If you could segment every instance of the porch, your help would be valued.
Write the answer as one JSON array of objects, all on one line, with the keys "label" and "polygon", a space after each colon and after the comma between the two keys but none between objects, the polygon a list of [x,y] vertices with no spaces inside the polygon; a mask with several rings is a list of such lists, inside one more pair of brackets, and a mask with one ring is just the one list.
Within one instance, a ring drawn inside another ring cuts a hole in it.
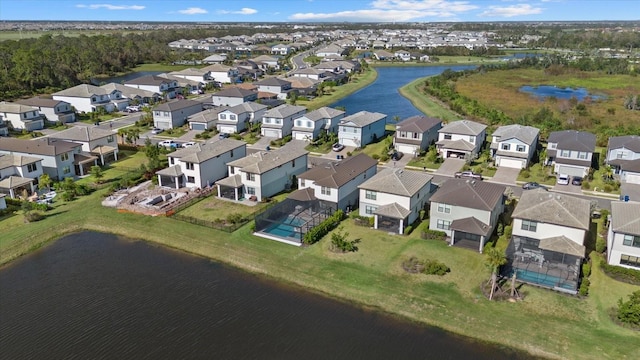
[{"label": "porch", "polygon": [[457,246],[472,249],[482,253],[486,241],[491,235],[493,228],[474,217],[464,218],[455,220],[450,224],[451,236],[449,239],[451,246]]},{"label": "porch", "polygon": [[3,193],[9,195],[9,197],[14,198],[22,197],[22,194],[25,190],[29,193],[26,195],[31,195],[35,189],[34,184],[35,180],[30,178],[21,177],[15,176],[10,176],[0,181],[0,193]]},{"label": "porch", "polygon": [[185,186],[185,178],[183,174],[179,165],[175,165],[155,172],[158,177],[158,186],[178,189]]},{"label": "porch", "polygon": [[118,148],[109,146],[95,146],[90,153],[90,154],[97,157],[100,161],[100,164],[103,166],[110,162],[118,161]]},{"label": "porch", "polygon": [[244,192],[243,190],[244,186],[241,179],[241,175],[236,174],[220,180],[215,183],[217,190],[217,196],[220,198],[230,199],[231,200],[238,201],[244,198]]},{"label": "porch", "polygon": [[392,233],[403,234],[404,229],[408,222],[407,219],[411,212],[411,211],[394,202],[390,204],[384,205],[377,208],[374,213],[374,228]]},{"label": "porch", "polygon": [[92,166],[98,165],[97,161],[98,159],[97,157],[90,154],[84,153],[75,153],[74,156],[74,162],[75,171],[78,176],[83,176],[89,173]]}]

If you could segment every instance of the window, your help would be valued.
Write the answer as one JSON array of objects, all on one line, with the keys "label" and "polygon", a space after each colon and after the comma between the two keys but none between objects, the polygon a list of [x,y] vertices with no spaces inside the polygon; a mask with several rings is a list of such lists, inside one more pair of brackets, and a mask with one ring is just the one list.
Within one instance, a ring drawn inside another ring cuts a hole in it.
[{"label": "window", "polygon": [[353,128],[353,132],[356,133],[358,133],[358,129],[357,128]]},{"label": "window", "polygon": [[450,134],[445,134],[444,137],[445,140],[450,140],[452,139],[452,135]]},{"label": "window", "polygon": [[70,158],[69,157],[68,153],[62,153],[60,157],[61,161],[66,161]]},{"label": "window", "polygon": [[235,172],[235,168],[232,166],[229,167],[229,172],[230,174],[234,174]]},{"label": "window", "polygon": [[325,186],[321,187],[321,194],[324,195],[331,195],[331,188],[325,187],[324,187]]},{"label": "window", "polygon": [[563,150],[562,149],[560,157],[561,156],[562,157],[570,157],[570,153],[572,153],[568,150]]},{"label": "window", "polygon": [[413,137],[413,139],[419,139],[420,135],[419,133],[414,133],[416,132],[412,133]]},{"label": "window", "polygon": [[437,210],[438,212],[443,213],[447,213],[447,214],[451,213],[451,206],[447,204],[444,204],[438,203]]},{"label": "window", "polygon": [[264,121],[264,123],[269,124],[271,123],[271,119],[269,118],[265,118]]},{"label": "window", "polygon": [[365,205],[365,214],[372,215],[377,210],[377,206]]},{"label": "window", "polygon": [[365,193],[365,198],[368,199],[373,200],[377,200],[377,192],[368,190],[366,190]]},{"label": "window", "polygon": [[617,154],[617,159],[622,159],[626,157],[626,153],[622,151],[618,151]]},{"label": "window", "polygon": [[305,181],[304,179],[300,179],[300,187],[303,188],[305,187]]},{"label": "window", "polygon": [[587,159],[587,153],[585,152],[579,152],[578,154],[578,158],[581,159]]},{"label": "window", "polygon": [[230,120],[236,120],[236,115],[232,114],[230,115],[229,116]]},{"label": "window", "polygon": [[255,181],[255,174],[251,173],[246,173],[246,180],[251,181]]},{"label": "window", "polygon": [[230,157],[233,157],[234,155],[233,150],[234,149],[230,150]]},{"label": "window", "polygon": [[191,176],[187,176],[187,182],[190,183],[195,183],[195,177]]},{"label": "window", "polygon": [[223,120],[226,120],[226,114],[219,114],[219,118]]},{"label": "window", "polygon": [[292,167],[295,167],[295,160],[296,159],[292,160]]},{"label": "window", "polygon": [[502,144],[501,148],[506,151],[510,150],[510,144]]},{"label": "window", "polygon": [[22,114],[24,119],[28,118],[27,117],[27,113],[24,113]]},{"label": "window", "polygon": [[298,120],[296,120],[296,126],[300,127],[301,125],[302,127],[302,121]]},{"label": "window", "polygon": [[525,152],[525,146],[523,145],[517,145],[516,151],[521,152]]},{"label": "window", "polygon": [[185,165],[186,165],[186,169],[189,170],[194,170],[194,163],[188,162],[186,162]]},{"label": "window", "polygon": [[551,143],[547,146],[551,149],[556,149],[557,145],[556,143]]},{"label": "window", "polygon": [[163,116],[166,117],[170,117],[170,113],[168,112],[163,112]]},{"label": "window", "polygon": [[96,102],[97,101],[96,97],[91,97],[91,102]]},{"label": "window", "polygon": [[311,121],[307,121],[306,124],[307,127],[312,127],[312,122]]},{"label": "window", "polygon": [[275,119],[275,124],[281,124],[282,123],[282,119]]},{"label": "window", "polygon": [[475,143],[475,137],[473,136],[469,136],[469,142],[471,143]]},{"label": "window", "polygon": [[107,141],[108,143],[112,143],[114,140],[114,136],[112,135],[108,135],[107,137]]},{"label": "window", "polygon": [[173,157],[169,157],[169,161],[170,165],[175,165],[174,163],[174,159]]},{"label": "window", "polygon": [[640,236],[628,235],[624,235],[623,245],[635,247],[639,247],[640,249]]},{"label": "window", "polygon": [[537,222],[528,220],[522,220],[522,222],[521,229],[527,231],[536,232],[537,228]]},{"label": "window", "polygon": [[37,170],[37,163],[31,163],[33,164],[28,164],[27,167],[27,171],[29,172],[33,172]]},{"label": "window", "polygon": [[635,267],[640,269],[640,257],[638,257],[622,254],[620,259],[620,263],[621,265],[625,265]]},{"label": "window", "polygon": [[438,219],[437,222],[437,228],[443,230],[449,230],[450,228],[450,224],[451,222],[447,220]]},{"label": "window", "polygon": [[255,195],[256,191],[255,193],[255,188],[253,187],[248,187],[246,188],[247,194],[251,195]]},{"label": "window", "polygon": [[67,166],[63,168],[63,174],[69,174],[71,171],[69,166]]}]

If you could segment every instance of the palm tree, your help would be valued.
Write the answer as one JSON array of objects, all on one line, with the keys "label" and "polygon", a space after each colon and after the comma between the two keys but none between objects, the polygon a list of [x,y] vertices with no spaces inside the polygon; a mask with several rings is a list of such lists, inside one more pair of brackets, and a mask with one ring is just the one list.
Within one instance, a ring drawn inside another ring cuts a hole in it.
[{"label": "palm tree", "polygon": [[491,289],[489,297],[489,300],[492,300],[496,286],[497,282],[497,278],[500,267],[506,263],[507,259],[505,253],[495,248],[491,247],[486,252],[486,260],[485,264],[491,272]]}]

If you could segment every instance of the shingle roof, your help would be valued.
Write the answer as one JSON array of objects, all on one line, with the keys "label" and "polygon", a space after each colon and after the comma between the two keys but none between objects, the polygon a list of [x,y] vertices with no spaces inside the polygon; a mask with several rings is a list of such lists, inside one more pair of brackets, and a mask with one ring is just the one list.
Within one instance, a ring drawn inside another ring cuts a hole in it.
[{"label": "shingle roof", "polygon": [[169,79],[155,75],[146,75],[133,79],[125,81],[125,85],[127,84],[142,85],[160,85],[169,81],[171,81],[171,79]]},{"label": "shingle roof", "polygon": [[34,179],[16,176],[10,176],[6,178],[1,180],[0,181],[0,188],[9,189],[13,189],[24,185],[29,184],[34,182]]},{"label": "shingle roof", "polygon": [[265,113],[264,117],[271,118],[285,118],[302,111],[306,111],[306,107],[286,104],[283,104],[271,109],[270,109]]},{"label": "shingle roof", "polygon": [[622,136],[610,137],[608,143],[608,150],[623,148],[623,147],[636,153],[640,153],[640,135],[628,135],[626,136]]},{"label": "shingle roof", "polygon": [[318,199],[315,196],[315,192],[313,188],[303,188],[292,192],[291,194],[286,197],[290,199],[301,201],[309,201]]},{"label": "shingle roof", "polygon": [[166,176],[175,177],[179,177],[183,175],[182,168],[178,165],[174,165],[167,168],[157,171],[156,174]]},{"label": "shingle roof", "polygon": [[222,97],[239,98],[243,98],[256,94],[257,96],[257,91],[244,89],[242,88],[235,87],[231,87],[222,90],[213,94],[214,97]]},{"label": "shingle roof", "polygon": [[396,131],[402,131],[418,133],[423,133],[437,126],[439,128],[441,127],[442,121],[441,119],[434,118],[421,115],[415,115],[417,116],[412,116],[401,121],[396,124]]},{"label": "shingle roof", "polygon": [[257,174],[261,174],[299,158],[307,155],[309,151],[303,150],[293,150],[286,148],[282,148],[277,150],[257,152],[240,159],[227,163],[227,165],[239,168],[244,172]]},{"label": "shingle roof", "polygon": [[54,96],[80,97],[86,98],[90,97],[94,95],[104,95],[110,93],[106,90],[100,87],[92,85],[86,84],[82,84],[51,94]]},{"label": "shingle roof", "polygon": [[457,140],[440,140],[435,143],[440,146],[441,144],[442,148],[457,150],[468,151],[472,151],[475,149],[475,145],[463,139],[459,139]]},{"label": "shingle roof", "polygon": [[121,84],[113,83],[110,83],[99,86],[103,89],[110,93],[115,90],[120,91],[123,97],[129,98],[133,98],[137,96],[150,98],[154,97],[159,97],[160,95],[159,93],[143,89],[127,86]]},{"label": "shingle roof", "polygon": [[433,202],[447,204],[463,207],[490,211],[494,209],[496,205],[502,202],[506,187],[502,185],[487,182],[462,179],[447,179],[431,197],[429,201]]},{"label": "shingle roof", "polygon": [[475,136],[481,133],[486,129],[486,125],[475,122],[468,120],[460,120],[451,122],[443,126],[439,131],[439,133],[447,133],[464,135]]},{"label": "shingle roof", "polygon": [[521,141],[526,144],[531,145],[535,141],[539,134],[540,130],[537,128],[529,126],[525,126],[517,124],[513,124],[511,125],[501,126],[491,135],[500,137],[500,141],[502,141],[514,138]]},{"label": "shingle roof", "polygon": [[315,121],[323,119],[331,119],[341,115],[345,113],[344,111],[328,107],[322,107],[305,114],[306,118],[312,121]]},{"label": "shingle roof", "polygon": [[590,222],[590,202],[587,200],[568,195],[555,193],[551,193],[542,189],[524,191],[515,209],[512,214],[513,218],[532,220],[540,222],[587,230],[589,230]]},{"label": "shingle roof", "polygon": [[377,208],[374,212],[375,215],[379,215],[381,216],[388,217],[396,219],[403,219],[410,215],[411,211],[403,207],[395,202],[383,205]]},{"label": "shingle roof", "polygon": [[236,114],[240,114],[246,112],[254,112],[269,108],[268,107],[268,106],[254,102],[245,102],[240,104],[239,104],[232,107],[228,109],[230,111]]},{"label": "shingle roof", "polygon": [[213,64],[200,69],[204,71],[219,72],[225,72],[225,73],[232,69],[232,67],[220,64]]},{"label": "shingle roof", "polygon": [[357,127],[363,127],[367,125],[372,124],[378,121],[386,120],[387,115],[376,112],[360,111],[356,113],[345,117],[340,121],[340,125],[346,125],[350,123],[354,124]]},{"label": "shingle roof", "polygon": [[557,131],[550,134],[548,138],[548,143],[557,143],[557,150],[569,150],[587,152],[594,152],[596,144],[596,137],[594,134],[582,131],[570,130],[566,130],[562,131]]},{"label": "shingle roof", "polygon": [[245,142],[229,138],[228,138],[217,141],[204,143],[197,143],[191,147],[180,149],[168,155],[170,157],[179,158],[180,161],[194,163],[201,163],[225,153],[240,147],[246,146]]},{"label": "shingle roof", "polygon": [[187,122],[200,122],[207,123],[211,121],[216,121],[218,118],[218,114],[228,109],[229,108],[225,106],[221,106],[201,111],[187,117]]},{"label": "shingle roof", "polygon": [[56,100],[48,98],[36,97],[31,97],[33,98],[26,99],[16,100],[16,104],[17,103],[29,106],[37,107],[41,107],[52,108],[62,102],[67,103],[65,102],[60,100]]},{"label": "shingle roof", "polygon": [[167,74],[172,75],[176,76],[178,75],[189,76],[203,76],[209,72],[205,70],[193,68],[189,68],[178,71],[174,71]]},{"label": "shingle roof", "polygon": [[312,180],[317,186],[321,186],[333,188],[338,188],[365,172],[372,167],[377,166],[377,161],[365,154],[361,153],[355,156],[349,157],[346,160],[333,162],[323,165],[317,166],[299,175],[299,179],[305,179]]},{"label": "shingle roof", "polygon": [[194,106],[198,106],[202,107],[202,103],[196,101],[184,99],[175,100],[161,104],[155,107],[154,110],[163,111],[169,111],[169,112],[191,107]]},{"label": "shingle roof", "polygon": [[217,185],[227,186],[235,188],[238,188],[243,186],[242,179],[240,175],[239,174],[235,174],[217,181],[214,183]]},{"label": "shingle roof", "polygon": [[0,137],[0,150],[31,154],[53,156],[68,152],[78,147],[82,147],[82,144],[59,139],[56,139],[47,137],[30,140],[17,139],[13,138],[6,138]]},{"label": "shingle roof", "polygon": [[12,167],[20,167],[24,166],[28,164],[34,163],[43,160],[40,158],[22,155],[12,154],[0,154],[0,169],[4,169]]},{"label": "shingle roof", "polygon": [[586,248],[563,235],[559,235],[561,236],[557,236],[546,238],[541,239],[539,243],[539,248],[542,249],[571,255],[583,258],[585,257]]},{"label": "shingle roof", "polygon": [[425,186],[429,184],[433,177],[425,173],[421,172],[396,168],[385,168],[359,186],[362,189],[404,196],[412,196]]},{"label": "shingle roof", "polygon": [[49,135],[49,137],[54,138],[72,141],[88,142],[94,140],[114,135],[113,131],[101,129],[97,127],[91,126],[73,126],[69,128],[53,134]]},{"label": "shingle roof", "polygon": [[457,219],[452,221],[450,225],[450,229],[453,230],[466,232],[483,236],[489,236],[493,228],[481,221],[474,217],[466,217],[468,218]]},{"label": "shingle roof", "polygon": [[286,80],[279,78],[275,77],[271,77],[259,81],[255,83],[256,85],[261,86],[259,85],[272,86],[277,86],[290,85],[290,82]]},{"label": "shingle roof", "polygon": [[623,202],[615,201],[611,203],[611,225],[614,232],[622,233],[632,235],[640,236],[640,202]]},{"label": "shingle roof", "polygon": [[34,111],[38,111],[38,109],[31,106],[15,103],[2,101],[1,103],[0,101],[0,112],[13,113],[19,114]]}]

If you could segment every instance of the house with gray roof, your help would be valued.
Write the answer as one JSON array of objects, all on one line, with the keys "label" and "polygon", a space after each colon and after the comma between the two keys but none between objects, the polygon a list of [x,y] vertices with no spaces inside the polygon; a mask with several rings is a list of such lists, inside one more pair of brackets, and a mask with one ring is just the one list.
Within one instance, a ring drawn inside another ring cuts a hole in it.
[{"label": "house with gray roof", "polygon": [[0,154],[7,154],[20,155],[41,158],[43,173],[48,174],[52,180],[58,181],[68,177],[81,176],[85,174],[87,169],[94,165],[97,165],[97,157],[82,154],[82,144],[64,140],[46,137],[29,140],[10,138],[0,138]]},{"label": "house with gray roof", "polygon": [[100,165],[105,165],[113,161],[118,161],[118,152],[117,135],[113,131],[107,130],[94,126],[75,126],[49,135],[50,138],[65,140],[74,142],[82,145],[82,151],[84,155],[89,157],[94,156],[98,158]]},{"label": "house with gray roof", "polygon": [[235,139],[226,138],[218,141],[210,141],[203,143],[197,143],[190,147],[179,149],[167,155],[170,166],[157,172],[158,180],[158,185],[177,189],[183,187],[196,188],[205,188],[213,185],[215,182],[228,176],[226,163],[246,157],[246,143]]},{"label": "house with gray roof", "polygon": [[365,111],[361,111],[343,118],[338,125],[338,142],[344,145],[359,148],[376,141],[384,137],[386,130],[385,128],[387,119],[387,115],[382,113]]},{"label": "house with gray roof", "polygon": [[177,80],[155,75],[146,75],[134,79],[128,80],[123,84],[126,86],[149,91],[161,94],[166,95],[166,99],[175,99],[180,88]]},{"label": "house with gray roof", "polygon": [[36,107],[25,105],[17,103],[1,101],[0,104],[0,123],[5,123],[9,125],[14,129],[19,130],[33,131],[42,129],[44,126],[44,121],[39,111]]},{"label": "house with gray roof", "polygon": [[206,70],[193,68],[189,68],[181,70],[171,72],[167,74],[177,78],[181,78],[196,82],[205,84],[214,80],[211,75],[211,72]]},{"label": "house with gray roof", "polygon": [[292,187],[297,176],[307,170],[307,151],[300,149],[293,150],[285,146],[277,150],[257,152],[227,163],[228,172],[229,176],[216,182],[219,197],[237,200],[247,198],[260,201]]},{"label": "house with gray roof", "polygon": [[609,225],[607,240],[607,262],[611,265],[615,265],[637,270],[640,270],[640,202],[625,202],[615,201],[611,203],[611,217]]},{"label": "house with gray roof", "polygon": [[150,104],[159,102],[162,98],[162,94],[148,90],[131,87],[116,83],[109,83],[99,86],[107,91],[111,92],[116,90],[120,92],[123,98],[130,100],[130,102],[141,104]]},{"label": "house with gray roof", "polygon": [[266,105],[253,102],[246,102],[241,104],[228,108],[218,113],[217,125],[216,126],[219,132],[232,134],[233,133],[239,133],[245,131],[250,126],[261,122],[268,108]]},{"label": "house with gray roof", "polygon": [[301,117],[306,114],[306,107],[286,104],[283,104],[266,111],[262,119],[261,132],[261,136],[276,138],[283,138],[292,134],[294,120]]},{"label": "house with gray roof", "polygon": [[76,122],[76,115],[70,103],[63,101],[40,97],[31,97],[33,98],[16,100],[16,103],[29,106],[36,108],[46,121],[54,123],[61,122],[63,123]]},{"label": "house with gray roof", "polygon": [[177,100],[173,100],[156,106],[153,110],[154,127],[161,129],[171,129],[183,126],[187,121],[188,117],[202,111],[204,105],[200,102],[184,99],[179,99]]},{"label": "house with gray roof", "polygon": [[331,56],[336,56],[340,57],[346,53],[346,52],[345,48],[337,44],[333,43],[324,47],[317,50],[316,49],[315,55],[321,58],[323,58]]},{"label": "house with gray roof", "polygon": [[436,143],[436,147],[440,155],[445,159],[451,157],[463,158],[469,160],[475,158],[480,151],[485,140],[486,134],[486,125],[468,120],[460,120],[451,122],[445,125],[438,131],[439,135]]},{"label": "house with gray roof", "polygon": [[396,151],[413,156],[416,156],[423,151],[427,150],[429,146],[434,144],[438,138],[438,132],[442,127],[442,120],[422,115],[415,115],[401,121],[396,124],[396,130],[394,138],[394,146]]},{"label": "house with gray roof", "polygon": [[591,167],[596,144],[596,137],[594,134],[582,131],[570,130],[551,132],[548,139],[546,164],[553,166],[553,171],[558,174],[565,174],[570,176],[585,177],[587,176]]},{"label": "house with gray roof", "polygon": [[516,124],[501,126],[494,131],[490,147],[490,151],[496,167],[507,167],[521,169],[527,168],[537,148],[540,130],[538,128]]},{"label": "house with gray roof", "polygon": [[292,91],[291,82],[287,80],[276,77],[269,77],[254,83],[258,87],[258,91],[273,94],[275,94],[278,99],[286,99],[291,91]]},{"label": "house with gray roof", "polygon": [[549,192],[543,189],[524,191],[512,214],[513,222],[512,236],[507,249],[508,264],[507,271],[509,275],[516,274],[516,280],[539,286],[573,294],[577,293],[581,264],[586,255],[585,238],[590,229],[591,219],[590,201],[569,195]]},{"label": "house with gray roof", "polygon": [[338,128],[338,124],[345,115],[344,111],[328,107],[322,107],[307,113],[301,117],[295,119],[293,128],[292,129],[292,135],[293,139],[312,141],[318,138],[321,133],[336,133]]},{"label": "house with gray roof", "polygon": [[447,179],[431,197],[429,229],[443,232],[447,234],[450,245],[466,247],[483,251],[484,246],[493,233],[499,220],[499,216],[503,213],[506,187],[502,185],[480,181],[461,179]]},{"label": "house with gray roof", "polygon": [[25,189],[29,195],[35,191],[35,184],[43,173],[42,162],[42,158],[33,156],[29,156],[17,154],[0,154],[0,197],[7,195],[11,198],[16,198],[21,197]]},{"label": "house with gray roof", "polygon": [[413,223],[418,219],[421,210],[425,209],[429,202],[429,198],[432,192],[432,176],[423,172],[393,168],[385,168],[359,186],[359,212],[360,216],[374,217],[374,228],[399,234],[403,234],[405,228]]},{"label": "house with gray roof", "polygon": [[245,89],[237,87],[230,87],[217,92],[212,95],[212,102],[214,106],[235,106],[247,102],[252,102],[258,100],[258,90],[253,90]]},{"label": "house with gray roof", "polygon": [[640,135],[629,135],[623,136],[610,137],[608,141],[607,152],[607,156],[605,162],[613,168],[615,173],[620,176],[620,180],[627,183],[640,184]]},{"label": "house with gray roof", "polygon": [[213,64],[200,69],[201,70],[210,73],[210,77],[215,81],[221,83],[236,83],[238,76],[238,69],[234,67],[227,66],[222,64]]},{"label": "house with gray roof", "polygon": [[229,108],[226,106],[218,106],[213,108],[204,110],[195,114],[191,115],[187,117],[187,121],[190,130],[203,130],[212,129],[217,127],[218,117],[219,113],[224,111]]},{"label": "house with gray roof", "polygon": [[81,84],[52,94],[52,99],[60,101],[64,101],[71,104],[77,112],[89,113],[95,111],[99,108],[103,108],[107,112],[111,112],[119,110],[123,110],[129,105],[128,100],[122,95],[121,91],[115,88],[111,89],[101,87],[87,84]]},{"label": "house with gray roof", "polygon": [[359,193],[358,186],[368,179],[372,178],[377,173],[377,161],[365,154],[361,153],[341,161],[334,161],[311,168],[298,176],[298,189],[311,189],[315,197],[322,202],[330,203],[331,207],[345,211],[358,207]]}]

